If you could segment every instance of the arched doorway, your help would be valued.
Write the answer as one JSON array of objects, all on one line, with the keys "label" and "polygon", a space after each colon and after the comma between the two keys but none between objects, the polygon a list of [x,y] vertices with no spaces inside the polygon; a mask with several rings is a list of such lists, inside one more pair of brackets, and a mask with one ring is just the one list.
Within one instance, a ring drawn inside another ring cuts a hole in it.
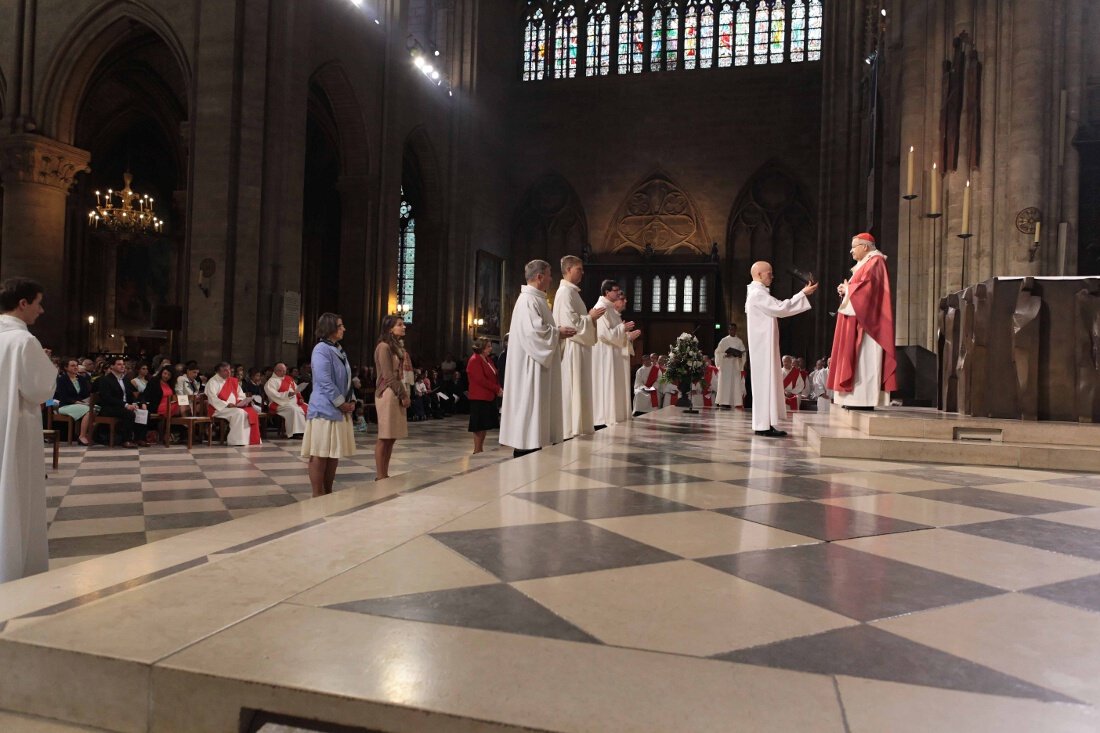
[{"label": "arched doorway", "polygon": [[[452,265],[451,254],[444,245],[444,214],[436,155],[425,130],[417,127],[408,137],[403,149],[399,200],[389,213],[397,223],[396,238],[392,244],[396,266],[395,292],[401,285],[412,290],[412,319],[406,342],[414,358],[421,363],[436,363],[444,355],[435,351],[447,341],[449,329],[459,320],[453,310],[453,300],[440,295],[454,288],[446,279]],[[402,202],[408,206],[415,221],[414,237],[410,237],[401,206]]]}]

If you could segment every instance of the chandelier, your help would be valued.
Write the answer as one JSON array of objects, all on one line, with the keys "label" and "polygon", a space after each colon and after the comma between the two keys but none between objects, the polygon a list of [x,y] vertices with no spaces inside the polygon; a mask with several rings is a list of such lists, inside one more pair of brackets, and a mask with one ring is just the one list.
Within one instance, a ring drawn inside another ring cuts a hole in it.
[{"label": "chandelier", "polygon": [[95,208],[88,213],[88,224],[94,228],[104,228],[120,234],[156,234],[163,233],[164,221],[155,216],[153,208],[154,200],[151,196],[139,194],[131,189],[132,174],[128,171],[123,174],[124,188],[118,192],[108,189],[105,196],[99,191],[95,192],[97,203]]}]

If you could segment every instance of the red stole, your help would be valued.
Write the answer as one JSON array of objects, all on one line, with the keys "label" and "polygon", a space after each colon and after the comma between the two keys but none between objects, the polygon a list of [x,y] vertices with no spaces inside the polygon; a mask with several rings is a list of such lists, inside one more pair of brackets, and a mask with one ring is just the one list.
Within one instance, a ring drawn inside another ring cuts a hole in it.
[{"label": "red stole", "polygon": [[[295,380],[289,374],[284,376],[277,391],[280,393],[287,392],[290,388],[296,384]],[[296,392],[295,394],[297,405],[302,409],[303,413],[308,414],[308,403],[306,403],[300,394]],[[268,405],[268,411],[273,414],[277,414],[278,404],[273,402]]]},{"label": "red stole", "polygon": [[[250,429],[250,434],[249,445],[258,445],[261,443],[258,416],[254,409],[251,406],[243,408],[249,423]],[[239,383],[237,378],[231,376],[225,380],[223,386],[217,395],[220,400],[228,402],[230,396],[237,397],[239,389]],[[208,404],[208,412],[211,417],[214,417],[215,410],[213,406]]]},{"label": "red stole", "polygon": [[704,394],[704,406],[709,407],[713,407],[713,396],[710,388],[712,383],[713,376],[719,372],[718,368],[710,364],[706,369],[704,377],[704,383],[706,387]]},{"label": "red stole", "polygon": [[[800,371],[796,368],[792,367],[788,373],[784,378],[783,382],[783,386],[792,390],[796,388],[798,379],[800,376]],[[798,407],[798,394],[793,394],[784,398],[789,409],[797,411]]]},{"label": "red stole", "polygon": [[890,287],[884,256],[874,255],[872,260],[853,273],[848,286],[849,299],[856,316],[838,314],[831,356],[832,361],[827,382],[828,389],[841,392],[853,391],[860,347],[866,334],[883,348],[882,379],[881,390],[889,392],[896,390],[896,374],[895,339]]},{"label": "red stole", "polygon": [[[648,389],[654,387],[660,374],[660,369],[656,366],[652,366],[646,381],[645,385]],[[652,407],[656,409],[660,407],[660,397],[657,391],[649,392]]]}]

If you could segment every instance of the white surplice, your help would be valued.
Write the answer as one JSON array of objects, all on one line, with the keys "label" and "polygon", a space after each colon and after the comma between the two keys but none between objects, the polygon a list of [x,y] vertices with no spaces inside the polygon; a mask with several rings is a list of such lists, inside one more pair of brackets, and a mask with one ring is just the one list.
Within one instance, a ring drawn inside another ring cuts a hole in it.
[{"label": "white surplice", "polygon": [[[631,385],[631,362],[634,355],[634,342],[629,340],[622,350],[622,367],[624,375],[624,384]],[[622,398],[627,419],[633,416],[633,393],[631,389],[627,389],[622,392]]]},{"label": "white surplice", "polygon": [[622,366],[623,349],[630,341],[620,314],[616,311],[612,302],[601,295],[596,305],[605,307],[606,311],[597,322],[597,342],[593,348],[593,417],[595,425],[612,425],[627,420],[630,413],[623,395],[630,391],[628,376]]},{"label": "white surplice", "polygon": [[[719,369],[715,401],[716,405],[722,406],[739,407],[743,405],[742,372],[744,364],[744,353],[747,347],[739,337],[727,335],[718,344],[714,353],[714,363]],[[736,357],[725,356],[725,351],[730,348],[736,349],[742,352],[742,356]]]},{"label": "white surplice", "polygon": [[306,411],[298,404],[297,385],[292,385],[289,390],[280,392],[279,390],[285,378],[273,375],[265,384],[265,392],[270,402],[276,406],[276,413],[284,420],[288,436],[304,434],[307,422]]},{"label": "white surplice", "polygon": [[646,413],[659,408],[660,404],[660,394],[657,399],[658,406],[654,407],[651,395],[657,392],[658,384],[656,381],[652,387],[645,386],[654,367],[642,365],[635,373],[633,392],[634,392],[633,407],[633,412]]},{"label": "white surplice", "polygon": [[577,334],[562,343],[562,401],[563,439],[594,433],[592,405],[592,350],[597,338],[597,326],[590,317],[581,297],[579,287],[562,279],[555,296],[553,310],[554,321],[559,326],[567,326],[576,329]]},{"label": "white surplice", "polygon": [[509,330],[509,349],[506,363],[499,443],[516,449],[531,450],[559,443],[562,439],[562,390],[560,336],[545,293],[531,286],[524,285],[513,309]]},{"label": "white surplice", "polygon": [[755,280],[747,286],[746,307],[752,393],[752,421],[754,430],[767,430],[787,416],[782,379],[782,372],[779,339],[778,319],[791,316],[809,310],[811,306],[805,294],[800,292],[788,300],[780,301],[770,295],[768,288]]},{"label": "white surplice", "polygon": [[208,404],[214,409],[213,416],[219,418],[227,420],[229,424],[229,432],[227,440],[227,444],[231,446],[249,446],[251,431],[248,416],[244,410],[234,405],[248,403],[249,399],[239,384],[235,394],[229,394],[227,400],[220,399],[218,395],[227,380],[215,373],[207,382],[205,389]]},{"label": "white surplice", "polygon": [[41,405],[54,395],[57,371],[37,339],[31,334],[22,320],[13,316],[0,315],[0,583],[47,571],[48,567],[47,517]]}]

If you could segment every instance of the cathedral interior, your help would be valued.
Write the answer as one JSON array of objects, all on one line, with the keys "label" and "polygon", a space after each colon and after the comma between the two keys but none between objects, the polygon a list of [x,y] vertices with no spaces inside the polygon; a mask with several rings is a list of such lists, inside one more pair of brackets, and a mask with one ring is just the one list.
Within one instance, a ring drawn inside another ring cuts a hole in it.
[{"label": "cathedral interior", "polygon": [[[888,259],[898,352],[942,356],[950,297],[992,278],[1100,278],[1100,43],[1100,4],[1091,0],[0,0],[0,277],[29,276],[44,284],[46,313],[32,331],[56,355],[126,355],[251,366],[308,362],[318,315],[340,313],[351,363],[367,364],[387,313],[407,320],[406,346],[419,366],[467,355],[477,336],[501,349],[528,260],[582,256],[586,304],[606,277],[622,285],[643,353],[665,353],[680,332],[695,333],[707,354],[733,322],[743,328],[750,266],[761,259],[774,264],[776,297],[793,296],[807,277],[822,282],[811,313],[782,322],[782,351],[812,361],[829,353],[853,234],[870,231]],[[338,493],[306,502],[292,448],[131,455],[62,448],[60,474],[50,473],[51,573],[0,588],[0,670],[22,670],[0,686],[0,731],[275,731],[1100,730],[1100,487],[1090,426],[1037,428],[1010,461],[990,446],[889,445],[826,456],[826,446],[872,424],[806,413],[786,449],[753,441],[743,413],[686,418],[668,411],[518,460],[465,454],[466,431],[428,426],[397,451],[397,477],[373,484],[370,458],[342,463]],[[178,500],[198,524],[174,524],[149,506]],[[975,385],[958,394],[931,387],[942,407],[986,399]],[[1037,412],[1057,402],[1039,386]],[[1063,407],[1080,410],[1082,386]]]}]

